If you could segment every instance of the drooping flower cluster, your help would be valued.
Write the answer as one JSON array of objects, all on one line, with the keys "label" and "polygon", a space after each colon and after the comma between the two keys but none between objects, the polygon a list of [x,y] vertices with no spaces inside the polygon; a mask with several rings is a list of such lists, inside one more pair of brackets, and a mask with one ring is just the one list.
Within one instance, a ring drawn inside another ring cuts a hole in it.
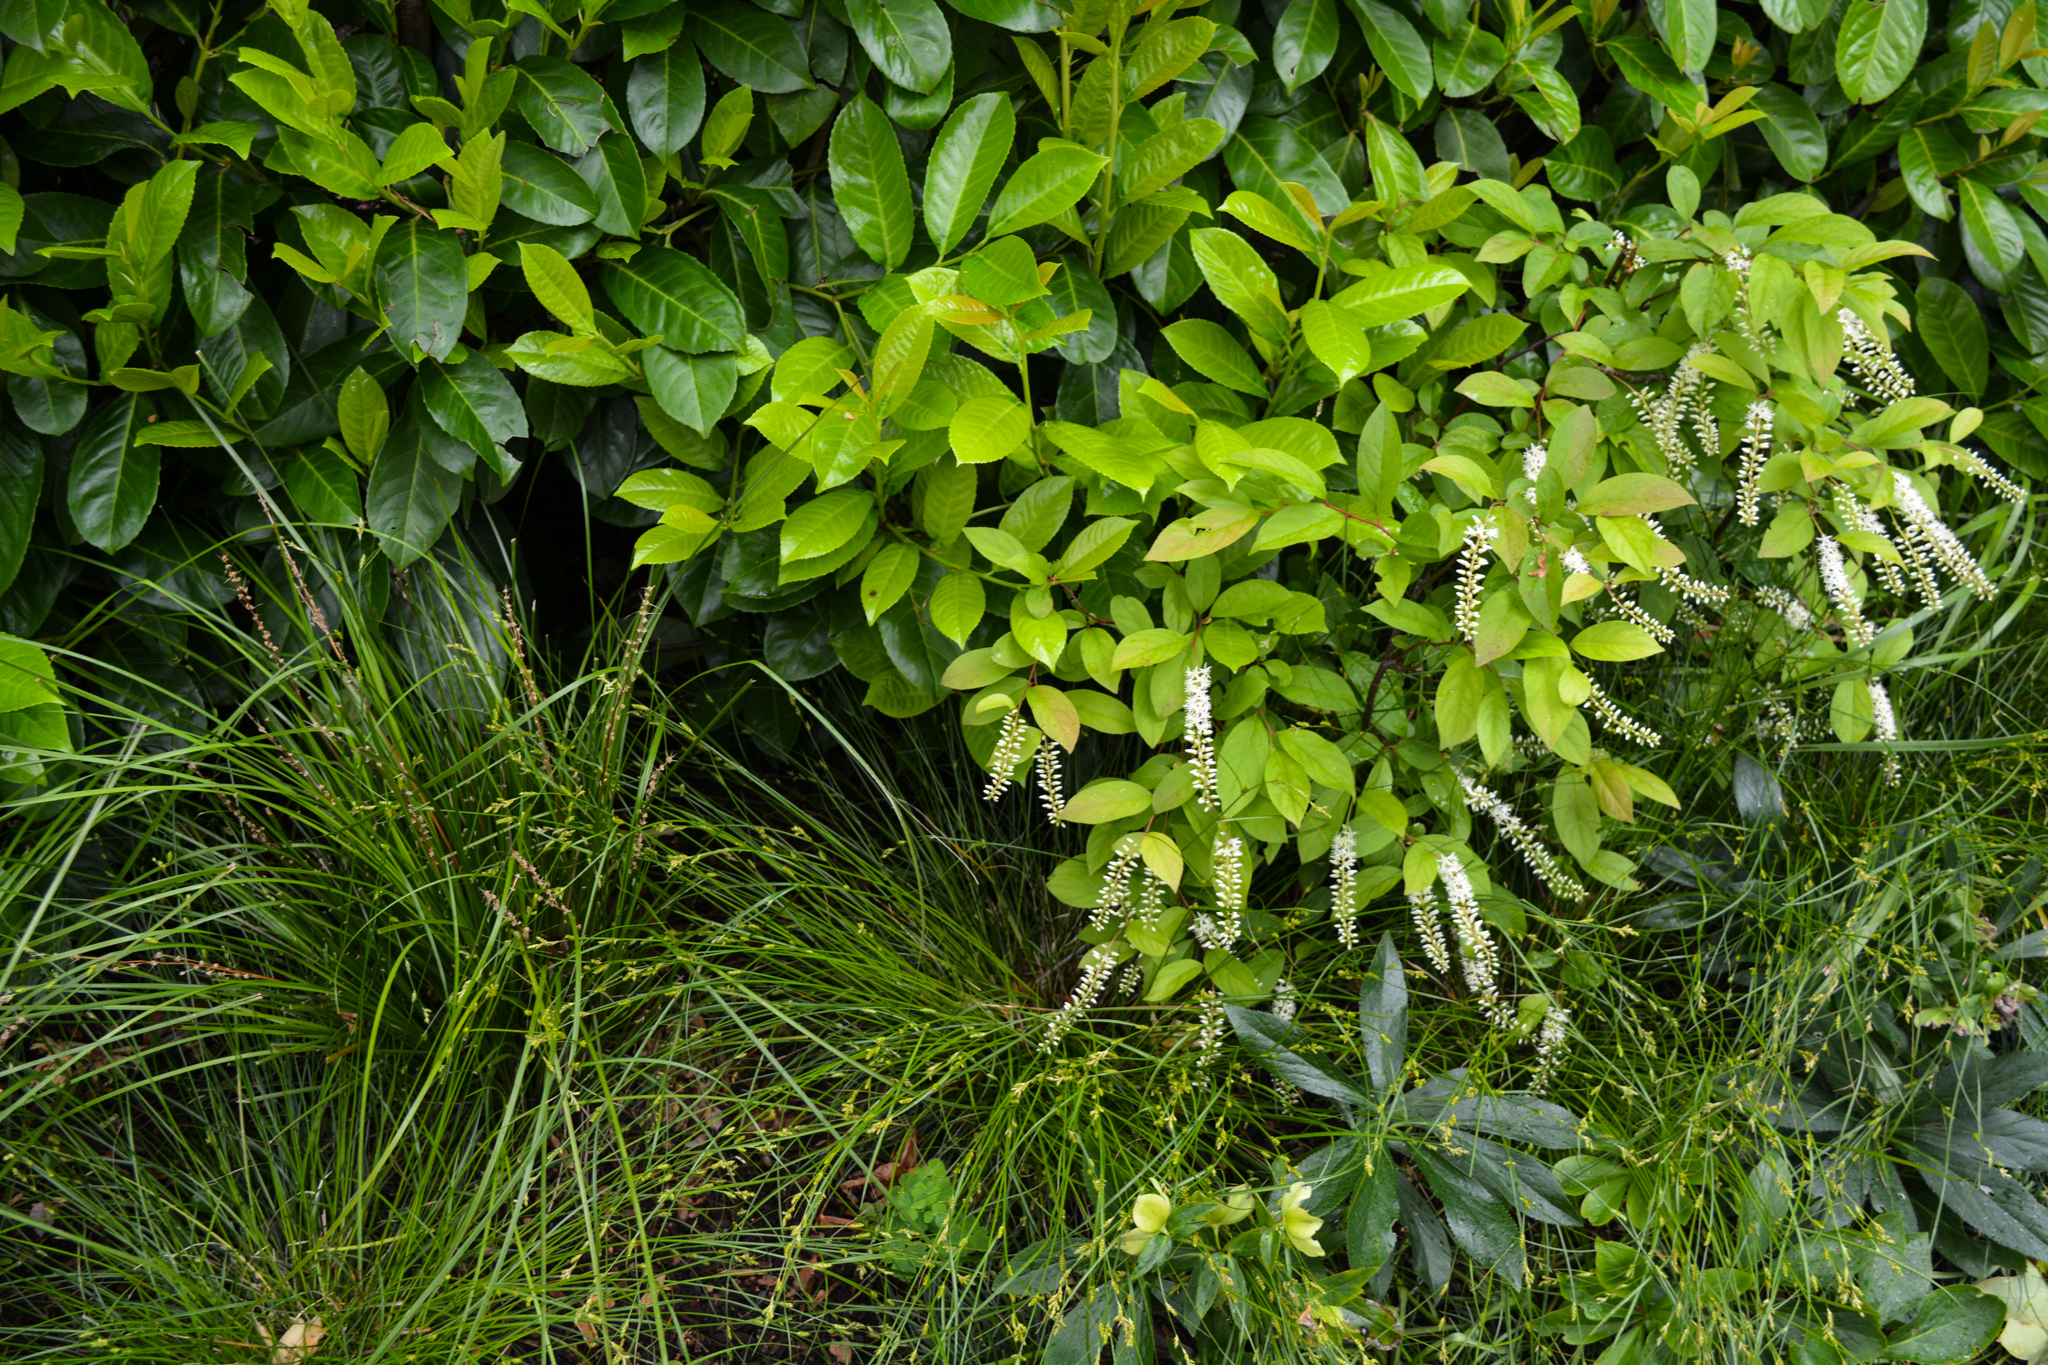
[{"label": "drooping flower cluster", "polygon": [[1915,389],[1913,380],[1898,363],[1892,351],[1879,343],[1859,316],[1847,308],[1838,308],[1835,315],[1840,321],[1844,342],[1845,358],[1856,377],[1871,394],[1887,403],[1913,396]]},{"label": "drooping flower cluster", "polygon": [[1951,459],[1956,465],[2006,498],[2017,501],[2022,500],[2027,496],[2026,491],[1997,469],[1978,451],[1958,447],[1951,451]]},{"label": "drooping flower cluster", "polygon": [[1035,765],[1042,802],[1050,822],[1056,825],[1060,822],[1065,803],[1058,745],[1051,743],[1042,743],[1036,755]]},{"label": "drooping flower cluster", "polygon": [[1710,343],[1697,342],[1673,373],[1664,393],[1654,398],[1646,398],[1640,393],[1631,394],[1631,401],[1675,474],[1690,469],[1697,459],[1682,434],[1687,417],[1693,417],[1709,455],[1714,453],[1713,419],[1708,406],[1709,391],[1704,372],[1687,362],[1712,350]]},{"label": "drooping flower cluster", "polygon": [[1590,683],[1590,704],[1607,730],[1630,739],[1647,747],[1660,747],[1661,735],[1622,711],[1597,684]]},{"label": "drooping flower cluster", "polygon": [[[1873,726],[1879,741],[1889,745],[1898,742],[1900,734],[1895,711],[1887,689],[1881,681],[1872,678],[1867,684],[1873,707]],[[1882,771],[1882,778],[1888,786],[1897,786],[1901,778],[1901,764],[1897,752],[1887,752]]]},{"label": "drooping flower cluster", "polygon": [[1759,479],[1771,455],[1773,423],[1773,410],[1768,402],[1758,401],[1750,404],[1746,414],[1738,481],[1738,520],[1745,526],[1757,526],[1759,514]]},{"label": "drooping flower cluster", "polygon": [[1875,630],[1862,614],[1862,602],[1849,579],[1841,546],[1831,537],[1823,534],[1816,537],[1820,579],[1824,590],[1841,618],[1844,634],[1853,646],[1867,646],[1875,637]]},{"label": "drooping flower cluster", "polygon": [[1141,858],[1142,836],[1127,835],[1119,841],[1104,871],[1102,900],[1091,916],[1091,927],[1100,930],[1108,928],[1118,916],[1129,912],[1131,908],[1131,877]]},{"label": "drooping flower cluster", "polygon": [[1222,1044],[1227,1022],[1220,995],[1211,988],[1197,1002],[1197,1031],[1194,1045],[1198,1060],[1205,1067],[1211,1066],[1222,1057]]},{"label": "drooping flower cluster", "polygon": [[1092,948],[1082,958],[1082,975],[1073,993],[1054,1014],[1040,1046],[1040,1051],[1050,1051],[1084,1011],[1093,1006],[1102,994],[1116,966],[1116,955],[1108,944]]},{"label": "drooping flower cluster", "polygon": [[1012,783],[1015,770],[1023,761],[1031,732],[1017,709],[1012,709],[1003,718],[997,744],[990,760],[990,778],[984,790],[984,801],[995,801],[1001,798]]},{"label": "drooping flower cluster", "polygon": [[1356,906],[1356,877],[1359,858],[1354,830],[1348,824],[1340,828],[1333,840],[1330,855],[1332,911],[1341,945],[1347,950],[1357,947]]},{"label": "drooping flower cluster", "polygon": [[1459,562],[1454,617],[1459,636],[1469,643],[1474,642],[1479,616],[1481,589],[1487,570],[1487,553],[1498,532],[1497,527],[1488,516],[1476,519],[1467,527]]},{"label": "drooping flower cluster", "polygon": [[1298,1014],[1298,1001],[1296,988],[1289,980],[1282,978],[1275,982],[1272,1000],[1269,1009],[1270,1013],[1285,1023],[1292,1023]]},{"label": "drooping flower cluster", "polygon": [[1812,625],[1812,614],[1803,602],[1784,589],[1772,585],[1755,589],[1754,594],[1756,600],[1780,616],[1794,629],[1805,630]]},{"label": "drooping flower cluster", "polygon": [[1484,813],[1517,849],[1537,877],[1560,896],[1573,900],[1582,900],[1585,894],[1584,887],[1567,873],[1535,833],[1499,795],[1460,772],[1458,779],[1462,787],[1468,809]]},{"label": "drooping flower cluster", "polygon": [[[1871,537],[1896,555],[1898,551],[1882,522],[1846,485],[1836,489],[1834,500],[1837,519],[1848,529]],[[1879,553],[1869,562],[1883,589],[1896,595],[1904,595],[1906,587],[1897,564]]]},{"label": "drooping flower cluster", "polygon": [[1229,949],[1243,936],[1242,914],[1246,893],[1245,848],[1242,840],[1234,835],[1218,841],[1214,854],[1214,885],[1216,909],[1214,914],[1205,912],[1195,915],[1190,930],[1204,950]]},{"label": "drooping flower cluster", "polygon": [[1989,598],[1996,591],[1976,559],[1927,503],[1907,474],[1894,470],[1893,475],[1893,499],[1907,532],[1903,535],[1906,556],[1914,562],[1917,571],[1929,560],[1939,564],[1952,578],[1965,584],[1978,598]]},{"label": "drooping flower cluster", "polygon": [[1561,557],[1561,561],[1568,572],[1593,576],[1592,568],[1581,550],[1577,546],[1566,548]]},{"label": "drooping flower cluster", "polygon": [[1727,587],[1708,583],[1690,576],[1681,569],[1659,566],[1658,579],[1663,585],[1677,593],[1688,602],[1712,605],[1725,605],[1732,596],[1732,590]]},{"label": "drooping flower cluster", "polygon": [[1606,608],[1614,614],[1636,625],[1661,643],[1670,644],[1676,635],[1669,626],[1653,617],[1631,597],[1611,586],[1605,599]]},{"label": "drooping flower cluster", "polygon": [[1624,276],[1632,274],[1643,266],[1645,262],[1635,242],[1626,234],[1616,229],[1610,240],[1610,245],[1617,250],[1617,263],[1620,267]]},{"label": "drooping flower cluster", "polygon": [[1545,1093],[1562,1060],[1571,1016],[1569,1010],[1553,1001],[1548,1008],[1538,1032],[1535,1057],[1531,1072],[1530,1089],[1538,1094]]},{"label": "drooping flower cluster", "polygon": [[1523,452],[1523,465],[1524,477],[1533,483],[1539,479],[1547,464],[1547,445],[1543,442],[1530,442]]},{"label": "drooping flower cluster", "polygon": [[1192,766],[1197,800],[1204,810],[1220,809],[1220,798],[1218,792],[1209,668],[1204,664],[1187,668],[1185,676],[1185,725],[1189,760]]},{"label": "drooping flower cluster", "polygon": [[1459,950],[1459,958],[1467,988],[1480,1000],[1482,1007],[1496,1023],[1503,1022],[1504,1014],[1498,996],[1497,976],[1498,962],[1497,951],[1481,915],[1474,887],[1455,853],[1445,852],[1439,856],[1439,876],[1444,886]]},{"label": "drooping flower cluster", "polygon": [[1442,930],[1434,886],[1409,894],[1413,921],[1423,942],[1425,954],[1433,967],[1440,972],[1449,972],[1452,960]]}]

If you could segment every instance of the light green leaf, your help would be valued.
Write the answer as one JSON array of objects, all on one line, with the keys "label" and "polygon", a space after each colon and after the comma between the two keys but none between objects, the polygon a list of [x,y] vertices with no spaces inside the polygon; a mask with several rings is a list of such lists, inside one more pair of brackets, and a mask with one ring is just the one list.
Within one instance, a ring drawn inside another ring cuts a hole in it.
[{"label": "light green leaf", "polygon": [[1265,381],[1257,364],[1239,343],[1220,324],[1204,319],[1184,319],[1162,329],[1162,334],[1182,360],[1207,378],[1233,389],[1262,398],[1266,395]]},{"label": "light green leaf", "polygon": [[955,109],[938,135],[929,158],[924,188],[923,211],[927,230],[941,255],[946,255],[968,233],[994,185],[1014,140],[1016,119],[1006,92],[989,92],[971,98]]},{"label": "light green leaf", "polygon": [[1023,162],[1002,189],[990,211],[989,237],[1002,236],[1049,220],[1073,207],[1095,181],[1108,158],[1072,143],[1054,142]]},{"label": "light green leaf", "polygon": [[874,506],[874,495],[861,489],[839,488],[812,499],[794,510],[780,528],[780,550],[782,562],[788,564],[829,554],[847,544],[861,528]]},{"label": "light green leaf", "polygon": [[882,110],[864,95],[857,95],[842,109],[830,136],[828,157],[835,203],[856,245],[872,260],[893,271],[908,255],[913,234],[912,199],[904,158],[893,129]]}]

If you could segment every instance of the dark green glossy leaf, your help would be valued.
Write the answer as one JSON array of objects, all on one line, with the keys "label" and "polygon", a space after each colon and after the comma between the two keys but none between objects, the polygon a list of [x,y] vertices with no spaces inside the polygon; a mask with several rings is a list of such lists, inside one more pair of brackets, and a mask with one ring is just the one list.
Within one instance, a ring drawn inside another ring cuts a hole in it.
[{"label": "dark green glossy leaf", "polygon": [[402,568],[422,558],[439,538],[459,504],[463,477],[444,468],[431,456],[418,423],[409,411],[394,429],[370,470],[365,509],[367,522],[387,557]]},{"label": "dark green glossy leaf", "polygon": [[1836,50],[1836,74],[1844,94],[1859,103],[1874,104],[1890,96],[1915,69],[1925,39],[1927,20],[1926,0],[1843,0],[1844,9]]},{"label": "dark green glossy leaf", "polygon": [[602,87],[582,68],[558,57],[537,55],[524,58],[518,63],[522,76],[517,85],[516,102],[520,113],[547,145],[569,156],[582,157],[610,127]]},{"label": "dark green glossy leaf", "polygon": [[1274,68],[1290,91],[1319,76],[1335,54],[1339,35],[1337,0],[1291,0],[1274,29],[1272,60]]},{"label": "dark green glossy leaf", "polygon": [[856,36],[874,64],[893,84],[921,93],[933,90],[944,78],[952,61],[952,40],[946,19],[934,0],[845,0],[845,14]]},{"label": "dark green glossy leaf", "polygon": [[1953,208],[1941,179],[1969,162],[1969,157],[1944,126],[1936,122],[1910,127],[1899,137],[1898,150],[1901,174],[1913,202],[1930,215],[1945,220],[1953,215]]},{"label": "dark green glossy leaf", "polygon": [[1307,1038],[1293,1025],[1268,1012],[1245,1009],[1235,1005],[1225,1005],[1225,1011],[1241,1043],[1267,1070],[1308,1092],[1368,1110],[1378,1107],[1375,1098],[1365,1087],[1327,1063],[1298,1052]]},{"label": "dark green glossy leaf", "polygon": [[1049,301],[1060,318],[1086,309],[1091,317],[1085,330],[1068,334],[1059,341],[1058,352],[1073,364],[1094,365],[1108,359],[1118,342],[1119,335],[1114,301],[1100,279],[1079,260],[1069,257],[1064,260],[1049,282]]},{"label": "dark green glossy leaf", "polygon": [[591,190],[597,205],[594,222],[603,232],[622,237],[637,237],[647,204],[646,173],[637,148],[626,135],[604,137],[592,150],[577,161],[575,169]]},{"label": "dark green glossy leaf", "polygon": [[630,260],[609,262],[602,273],[605,290],[621,313],[646,336],[659,336],[666,347],[693,354],[738,350],[745,327],[737,297],[706,265],[670,247],[642,250]]},{"label": "dark green glossy leaf", "polygon": [[381,244],[376,269],[380,296],[390,323],[389,337],[400,349],[416,345],[424,354],[443,360],[458,343],[468,303],[467,270],[459,240],[454,232],[434,229],[412,219],[391,230]]},{"label": "dark green glossy leaf", "polygon": [[420,386],[427,411],[443,430],[463,441],[486,459],[502,478],[511,478],[519,466],[502,448],[510,441],[528,435],[526,412],[506,375],[473,350],[458,367],[430,361],[423,367]]},{"label": "dark green glossy leaf", "polygon": [[1501,40],[1478,23],[1462,23],[1449,37],[1437,39],[1433,46],[1434,74],[1446,97],[1462,98],[1477,94],[1488,86],[1506,62],[1507,50]]},{"label": "dark green glossy leaf", "polygon": [[892,127],[878,106],[863,95],[856,95],[843,109],[833,127],[829,143],[829,163],[833,191],[840,216],[860,249],[872,260],[892,271],[908,256],[913,233],[912,200],[903,153]]},{"label": "dark green glossy leaf", "polygon": [[706,193],[719,204],[730,227],[744,245],[756,268],[765,280],[778,281],[789,279],[790,257],[787,233],[773,193],[753,187],[718,185]]},{"label": "dark green glossy leaf", "polygon": [[215,165],[203,168],[195,184],[192,204],[178,241],[177,260],[184,297],[201,339],[211,337],[233,325],[247,308],[251,295],[244,285],[247,273],[244,229],[254,222],[254,196],[251,188]]},{"label": "dark green glossy leaf", "polygon": [[1293,128],[1268,118],[1249,118],[1242,123],[1235,138],[1225,145],[1224,161],[1237,188],[1257,193],[1286,212],[1293,202],[1284,188],[1286,181],[1301,184],[1309,190],[1319,210],[1326,215],[1343,211],[1350,198],[1336,175],[1314,146]]},{"label": "dark green glossy leaf", "polygon": [[1973,398],[1984,394],[1991,364],[1991,338],[1985,328],[1985,317],[1956,281],[1927,275],[1913,296],[1913,324],[1935,361],[1957,386]]},{"label": "dark green glossy leaf", "polygon": [[1454,1265],[1452,1248],[1441,1217],[1405,1174],[1395,1170],[1395,1186],[1401,1221],[1409,1236],[1416,1274],[1433,1293],[1441,1293],[1448,1284]]},{"label": "dark green glossy leaf", "polygon": [[1523,1284],[1525,1264],[1518,1220],[1484,1182],[1461,1166],[1463,1159],[1451,1157],[1417,1146],[1410,1153],[1441,1205],[1453,1240],[1485,1270],[1502,1275],[1510,1285],[1519,1288]]},{"label": "dark green glossy leaf", "polygon": [[690,356],[656,346],[641,353],[646,374],[654,399],[667,414],[702,434],[708,434],[730,405],[738,382],[737,356],[729,352]]},{"label": "dark green glossy leaf", "polygon": [[787,22],[740,0],[708,0],[690,7],[690,33],[706,60],[732,80],[765,94],[786,93],[812,86],[806,55]]},{"label": "dark green glossy leaf", "polygon": [[1974,1359],[1997,1337],[2006,1323],[2006,1306],[1999,1300],[1971,1286],[1939,1287],[1927,1296],[1913,1322],[1889,1335],[1881,1359],[1919,1363],[1923,1365],[1954,1365]]},{"label": "dark green glossy leaf", "polygon": [[0,594],[4,594],[19,572],[27,552],[41,496],[46,460],[40,442],[34,435],[0,419]]},{"label": "dark green glossy leaf", "polygon": [[989,91],[963,102],[946,121],[932,147],[924,185],[923,212],[927,230],[941,254],[948,254],[968,232],[986,201],[1014,142],[1016,122],[1007,93]]},{"label": "dark green glossy leaf", "polygon": [[67,507],[80,535],[97,548],[110,552],[125,546],[139,534],[154,508],[158,492],[161,456],[158,446],[136,444],[133,438],[155,415],[154,405],[145,394],[119,393],[91,413],[80,428],[71,459]]},{"label": "dark green glossy leaf", "polygon": [[1604,129],[1596,125],[1584,126],[1572,142],[1559,148],[1545,159],[1546,176],[1557,193],[1565,198],[1586,202],[1603,201],[1619,192],[1622,183],[1620,170],[1615,161],[1610,137]]},{"label": "dark green glossy leaf", "polygon": [[1394,1223],[1400,1210],[1396,1181],[1397,1173],[1391,1155],[1382,1148],[1371,1155],[1369,1173],[1363,1172],[1353,1195],[1347,1218],[1346,1241],[1351,1270],[1377,1270],[1395,1247]]},{"label": "dark green glossy leaf", "polygon": [[683,35],[667,49],[637,59],[631,65],[626,88],[626,112],[636,136],[655,155],[666,157],[682,149],[696,135],[704,114],[706,97],[702,66],[688,35]]},{"label": "dark green glossy leaf", "polygon": [[1762,7],[1775,25],[1789,33],[1798,34],[1817,28],[1827,17],[1831,7],[1831,0],[1761,0]]},{"label": "dark green glossy leaf", "polygon": [[1986,286],[1995,290],[2005,287],[2004,275],[2016,267],[2024,256],[2025,245],[2012,211],[1991,187],[1966,174],[1957,179],[1957,190],[1966,245],[1982,257],[1989,270],[1980,268],[1976,273]]},{"label": "dark green glossy leaf", "polygon": [[1402,964],[1390,935],[1383,935],[1361,988],[1359,1002],[1359,1027],[1373,1084],[1389,1098],[1398,1093],[1406,1054],[1408,995]]},{"label": "dark green glossy leaf", "polygon": [[1843,131],[1835,147],[1833,165],[1838,169],[1862,163],[1891,150],[1912,126],[1923,99],[1917,86],[1909,85],[1903,87],[1878,109],[1860,111]]},{"label": "dark green glossy leaf", "polygon": [[1429,48],[1410,22],[1397,11],[1378,0],[1346,0],[1364,35],[1374,58],[1393,84],[1418,103],[1427,97],[1433,85],[1433,67]]},{"label": "dark green glossy leaf", "polygon": [[1493,123],[1480,110],[1451,106],[1445,108],[1436,121],[1434,130],[1437,155],[1483,178],[1507,181],[1512,178],[1512,168],[1505,145]]},{"label": "dark green glossy leaf", "polygon": [[1612,56],[1628,82],[1674,112],[1691,120],[1704,94],[1703,90],[1685,75],[1663,49],[1647,38],[1630,35],[1608,40],[1601,49]]},{"label": "dark green glossy leaf", "polygon": [[1665,47],[1681,70],[1694,73],[1702,71],[1712,54],[1717,35],[1717,8],[1715,0],[1650,0],[1649,11],[1653,24],[1664,41]]},{"label": "dark green glossy leaf", "polygon": [[590,186],[570,165],[548,151],[528,143],[507,141],[501,161],[503,206],[532,221],[552,226],[575,226],[590,221],[597,213],[597,200]]},{"label": "dark green glossy leaf", "polygon": [[356,474],[338,455],[323,445],[304,447],[284,469],[285,486],[293,502],[308,520],[321,524],[352,526],[362,519],[362,498]]},{"label": "dark green glossy leaf", "polygon": [[1797,93],[1779,84],[1759,86],[1750,106],[1766,114],[1758,126],[1785,171],[1797,180],[1812,181],[1828,167],[1828,147],[1825,131],[1811,106]]}]

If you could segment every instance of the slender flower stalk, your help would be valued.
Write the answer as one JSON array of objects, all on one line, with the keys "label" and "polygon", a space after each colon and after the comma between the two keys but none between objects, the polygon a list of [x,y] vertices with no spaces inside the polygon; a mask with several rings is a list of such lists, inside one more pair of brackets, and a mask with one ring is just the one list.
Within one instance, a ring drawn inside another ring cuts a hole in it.
[{"label": "slender flower stalk", "polygon": [[1332,911],[1341,945],[1347,950],[1357,947],[1357,905],[1356,878],[1359,859],[1354,830],[1348,824],[1341,827],[1334,838],[1330,854]]},{"label": "slender flower stalk", "polygon": [[1924,499],[1908,475],[1896,469],[1893,473],[1893,499],[1899,513],[1925,543],[1931,555],[1951,577],[1967,585],[1976,597],[1989,599],[1996,591],[1975,558]]},{"label": "slender flower stalk", "polygon": [[1185,675],[1185,724],[1189,760],[1193,766],[1197,801],[1204,810],[1220,809],[1220,797],[1218,792],[1209,668],[1204,664],[1188,668]]},{"label": "slender flower stalk", "polygon": [[1454,615],[1456,627],[1461,637],[1469,643],[1475,641],[1479,616],[1481,591],[1487,570],[1487,553],[1499,530],[1489,518],[1483,516],[1474,520],[1467,528],[1459,561]]},{"label": "slender flower stalk", "polygon": [[1451,967],[1451,959],[1443,931],[1434,886],[1409,895],[1412,918],[1422,940],[1426,957],[1437,971],[1447,973]]},{"label": "slender flower stalk", "polygon": [[[1874,730],[1879,741],[1888,745],[1896,743],[1901,736],[1894,708],[1886,687],[1881,681],[1873,679],[1867,685],[1872,700]],[[1888,786],[1898,786],[1901,778],[1901,764],[1897,752],[1887,752],[1882,771],[1883,779]]]},{"label": "slender flower stalk", "polygon": [[1972,449],[1958,447],[1951,450],[1950,456],[1953,463],[2004,497],[2014,501],[2023,501],[2027,496],[2026,490],[1993,466],[1985,456]]},{"label": "slender flower stalk", "polygon": [[1569,1010],[1553,1001],[1548,1007],[1538,1033],[1535,1058],[1531,1073],[1530,1089],[1539,1094],[1545,1093],[1563,1059],[1563,1054],[1568,1038],[1567,1031],[1571,1018]]},{"label": "slender flower stalk", "polygon": [[1142,845],[1142,835],[1125,835],[1118,843],[1104,871],[1104,891],[1101,903],[1091,917],[1091,927],[1101,930],[1109,927],[1120,917],[1131,910],[1130,879],[1140,860]]},{"label": "slender flower stalk", "polygon": [[1035,765],[1042,802],[1050,822],[1056,825],[1060,823],[1065,802],[1058,745],[1048,742],[1041,744],[1036,756]]},{"label": "slender flower stalk", "polygon": [[1754,590],[1756,600],[1780,616],[1794,629],[1803,630],[1810,628],[1813,620],[1812,613],[1803,602],[1786,590],[1773,586],[1766,586]]},{"label": "slender flower stalk", "polygon": [[[1705,417],[1695,425],[1704,427],[1713,421],[1707,406],[1708,391],[1704,372],[1688,363],[1683,362],[1675,369],[1664,393],[1654,398],[1645,398],[1640,393],[1632,395],[1633,403],[1667,462],[1675,472],[1690,469],[1697,459],[1683,436],[1684,424],[1696,407]],[[1685,358],[1686,362],[1711,350],[1709,343],[1695,343]],[[1711,455],[1714,442],[1703,436],[1703,440]]]},{"label": "slender flower stalk", "polygon": [[990,760],[990,777],[984,791],[984,800],[993,802],[1001,798],[1012,783],[1015,770],[1023,760],[1029,740],[1029,731],[1018,709],[1013,709],[1004,715],[997,744]]},{"label": "slender flower stalk", "polygon": [[1475,890],[1458,857],[1446,851],[1440,855],[1438,871],[1445,890],[1458,943],[1460,962],[1467,987],[1480,1000],[1482,1008],[1498,1024],[1504,1022],[1505,1014],[1499,1001],[1497,980],[1498,962],[1497,951],[1480,913]]},{"label": "slender flower stalk", "polygon": [[1915,387],[1912,379],[1899,365],[1893,352],[1886,346],[1882,346],[1858,316],[1846,307],[1835,311],[1842,329],[1845,357],[1853,373],[1873,396],[1887,403],[1913,396]]},{"label": "slender flower stalk", "polygon": [[1108,944],[1090,949],[1082,958],[1082,974],[1074,992],[1053,1016],[1045,1037],[1040,1044],[1040,1051],[1049,1052],[1077,1020],[1081,1013],[1095,1004],[1108,984],[1116,964],[1116,956]]},{"label": "slender flower stalk", "polygon": [[1862,602],[1849,579],[1843,554],[1839,543],[1830,536],[1816,536],[1821,584],[1842,620],[1844,633],[1853,646],[1868,646],[1875,637],[1875,630],[1862,614]]},{"label": "slender flower stalk", "polygon": [[1608,731],[1619,734],[1647,747],[1660,747],[1661,735],[1623,712],[1596,683],[1591,683],[1590,704]]},{"label": "slender flower stalk", "polygon": [[1768,402],[1758,401],[1750,404],[1747,411],[1738,482],[1738,519],[1745,527],[1758,524],[1759,506],[1758,481],[1771,454],[1773,419],[1773,410]]},{"label": "slender flower stalk", "polygon": [[1506,838],[1515,846],[1538,879],[1560,896],[1573,900],[1582,900],[1585,895],[1584,887],[1567,873],[1535,833],[1498,794],[1461,773],[1458,777],[1468,809],[1486,814]]}]

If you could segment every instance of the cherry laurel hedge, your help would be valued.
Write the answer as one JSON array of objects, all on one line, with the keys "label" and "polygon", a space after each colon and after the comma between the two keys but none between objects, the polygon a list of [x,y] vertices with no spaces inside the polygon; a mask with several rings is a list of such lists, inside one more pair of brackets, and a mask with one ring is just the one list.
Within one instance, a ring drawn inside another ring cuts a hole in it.
[{"label": "cherry laurel hedge", "polygon": [[[4,0],[0,78],[0,632],[59,638],[169,676],[161,617],[232,594],[217,551],[235,537],[285,591],[279,532],[375,590],[428,557],[489,611],[529,504],[512,494],[553,470],[667,582],[695,637],[800,681],[843,668],[888,716],[955,715],[998,798],[1018,780],[1078,839],[1052,888],[1091,915],[1081,1003],[1127,962],[1153,1001],[1198,987],[1253,1000],[1273,990],[1301,919],[1250,906],[1246,881],[1285,852],[1307,869],[1318,941],[1350,944],[1357,909],[1397,889],[1518,933],[1534,903],[1633,884],[1633,864],[1602,839],[1642,801],[1680,803],[1654,766],[1658,736],[1629,714],[1630,662],[1701,647],[1727,623],[1756,634],[1757,705],[1781,736],[1815,720],[1892,774],[1899,736],[1883,678],[1930,612],[1993,589],[2024,541],[2012,480],[2047,473],[2048,260],[2034,123],[2048,104],[2034,5],[1674,0],[1642,8],[1369,0],[1052,7],[1023,0],[546,4],[541,0],[209,8],[190,0]],[[1156,751],[1138,767],[1075,785],[1109,753],[1088,731]],[[1504,1020],[1509,984],[1466,975]],[[130,610],[87,614],[117,588]]]}]

